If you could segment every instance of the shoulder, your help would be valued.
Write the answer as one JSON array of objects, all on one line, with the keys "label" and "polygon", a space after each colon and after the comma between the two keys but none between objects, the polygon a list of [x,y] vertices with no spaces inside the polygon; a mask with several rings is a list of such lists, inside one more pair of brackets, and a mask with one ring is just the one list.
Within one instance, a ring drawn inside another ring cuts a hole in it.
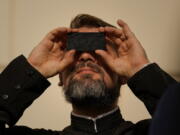
[{"label": "shoulder", "polygon": [[121,127],[119,127],[117,132],[122,134],[125,135],[148,135],[149,126],[151,121],[150,119],[145,119],[147,120],[142,120],[134,124],[134,123],[128,121],[122,122],[124,123],[119,126]]},{"label": "shoulder", "polygon": [[151,119],[144,119],[146,120],[142,120],[138,122],[135,124],[134,125],[133,132],[134,134],[132,135],[147,135],[148,133],[149,128],[151,121]]},{"label": "shoulder", "polygon": [[27,135],[60,135],[61,131],[49,130],[41,128],[43,129],[34,129],[24,126],[13,126],[13,127],[5,129],[5,135],[11,135],[15,134],[20,135],[20,134]]}]

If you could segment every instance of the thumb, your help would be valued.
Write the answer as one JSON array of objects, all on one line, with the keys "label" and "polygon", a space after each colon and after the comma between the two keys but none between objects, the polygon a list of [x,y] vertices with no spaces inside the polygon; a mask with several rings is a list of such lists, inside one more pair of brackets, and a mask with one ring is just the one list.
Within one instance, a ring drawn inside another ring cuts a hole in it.
[{"label": "thumb", "polygon": [[112,65],[113,57],[105,51],[103,50],[96,50],[95,53],[103,58],[106,63],[111,67]]},{"label": "thumb", "polygon": [[63,71],[66,67],[72,63],[73,63],[74,60],[75,50],[71,50],[67,52],[66,52],[62,60],[60,65],[59,66],[59,72]]}]

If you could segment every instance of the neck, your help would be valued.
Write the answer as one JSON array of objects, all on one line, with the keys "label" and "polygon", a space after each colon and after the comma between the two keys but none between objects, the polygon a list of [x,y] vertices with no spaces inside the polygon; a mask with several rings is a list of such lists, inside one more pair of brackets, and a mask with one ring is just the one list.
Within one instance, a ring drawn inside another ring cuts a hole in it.
[{"label": "neck", "polygon": [[84,107],[80,107],[73,105],[72,104],[73,109],[73,113],[78,114],[76,115],[81,115],[90,117],[94,118],[98,116],[99,115],[106,113],[116,108],[117,106],[117,104],[113,105],[109,107],[98,108],[94,107],[88,107],[90,106]]}]

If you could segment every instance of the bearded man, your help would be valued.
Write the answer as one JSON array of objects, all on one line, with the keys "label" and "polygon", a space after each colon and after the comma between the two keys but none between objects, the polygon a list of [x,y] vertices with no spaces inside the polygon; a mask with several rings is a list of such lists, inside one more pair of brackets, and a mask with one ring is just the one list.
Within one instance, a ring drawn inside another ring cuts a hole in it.
[{"label": "bearded man", "polygon": [[[0,79],[0,131],[1,135],[10,135],[14,134],[19,135],[21,134],[26,135],[82,135],[80,134],[87,135],[95,134],[104,135],[143,135],[147,134],[150,120],[144,120],[135,124],[124,120],[120,114],[120,110],[117,103],[118,101],[121,85],[127,83],[136,96],[142,100],[151,114],[154,112],[159,99],[167,86],[175,82],[170,76],[166,73],[155,63],[150,63],[142,46],[127,24],[123,20],[118,20],[117,23],[120,28],[118,28],[96,17],[86,14],[82,14],[77,16],[73,19],[69,28],[61,27],[55,29],[48,33],[42,41],[33,50],[27,59],[22,55],[17,58],[12,62],[8,66],[1,74]],[[15,124],[22,115],[25,109],[38,97],[39,97],[50,84],[46,79],[56,75],[59,74],[60,81],[58,85],[63,86],[63,90],[66,100],[72,104],[71,124],[62,131],[56,131],[41,129],[33,129],[23,126],[15,126]],[[100,39],[105,39],[105,49],[99,48],[94,45],[101,42]],[[73,34],[72,39],[73,40],[72,44],[74,48],[68,49],[70,34]],[[84,46],[78,47],[74,47],[74,44],[81,44],[82,42]],[[101,32],[102,37],[96,36]],[[95,44],[90,44],[92,39]],[[8,124],[9,128],[4,127]],[[84,50],[80,49],[85,46]],[[95,50],[91,48],[95,46]]]}]

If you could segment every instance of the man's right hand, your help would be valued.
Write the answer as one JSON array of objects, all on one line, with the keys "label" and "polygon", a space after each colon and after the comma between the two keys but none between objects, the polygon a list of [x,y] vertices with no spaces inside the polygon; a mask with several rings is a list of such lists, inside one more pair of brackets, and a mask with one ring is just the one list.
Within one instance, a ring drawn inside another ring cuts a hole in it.
[{"label": "man's right hand", "polygon": [[72,32],[71,31],[69,28],[65,28],[62,27],[55,29],[48,33],[45,37],[39,44],[39,45],[34,48],[27,59],[30,64],[42,74],[45,78],[51,77],[57,74],[62,71],[69,65],[73,62],[74,58],[75,50],[65,51],[66,43],[66,36],[68,32]]}]

